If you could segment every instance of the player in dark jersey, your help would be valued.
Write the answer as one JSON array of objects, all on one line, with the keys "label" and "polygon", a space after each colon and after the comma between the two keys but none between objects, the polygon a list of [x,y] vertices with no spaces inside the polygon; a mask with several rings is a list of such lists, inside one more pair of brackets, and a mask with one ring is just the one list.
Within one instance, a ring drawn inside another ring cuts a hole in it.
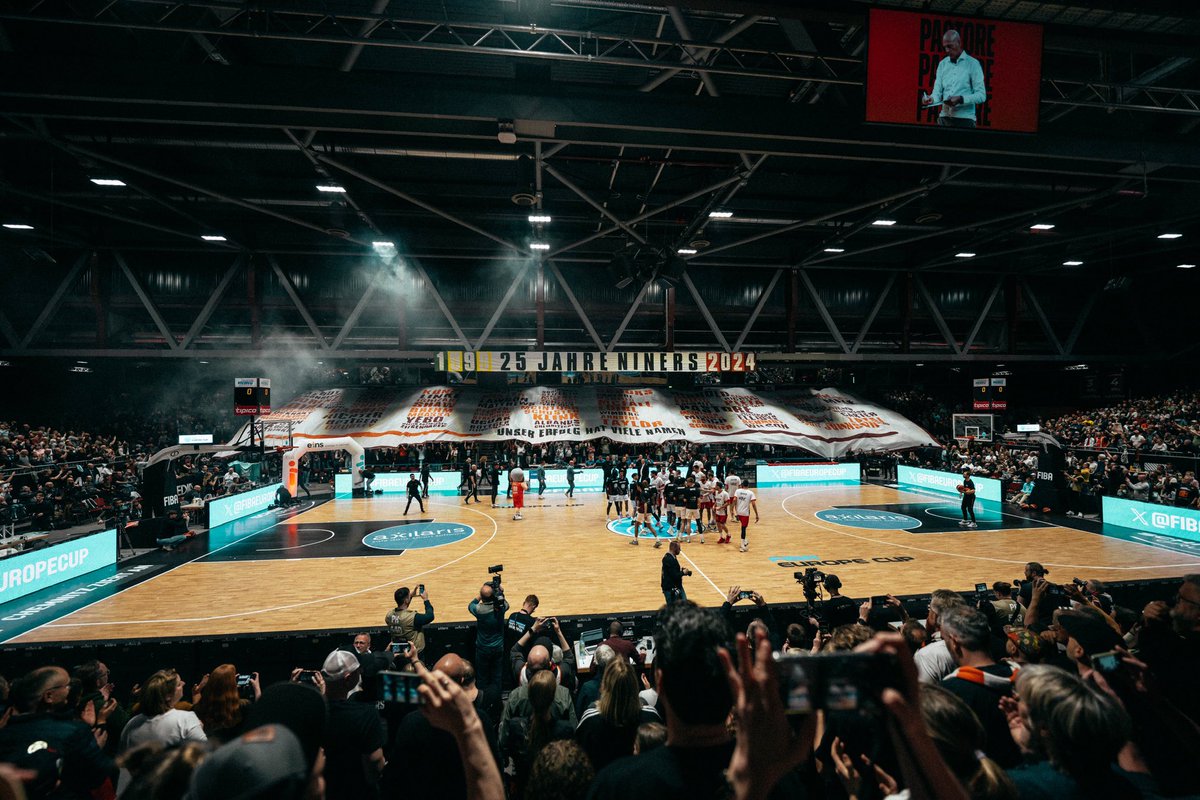
[{"label": "player in dark jersey", "polygon": [[632,516],[632,510],[629,504],[630,483],[623,470],[614,482],[615,498],[617,504],[618,518],[624,518],[627,516]]},{"label": "player in dark jersey", "polygon": [[633,512],[631,525],[633,538],[632,544],[639,545],[639,531],[643,521],[649,529],[646,495],[649,486],[644,487],[635,481],[630,486],[629,493],[630,501]]},{"label": "player in dark jersey", "polygon": [[682,519],[680,527],[680,534],[687,542],[691,541],[692,530],[694,523],[700,538],[700,544],[704,543],[703,528],[699,527],[698,512],[700,492],[693,475],[689,475],[683,486],[678,489],[676,493],[677,501],[682,505],[681,514]]},{"label": "player in dark jersey", "polygon": [[607,503],[605,515],[607,521],[615,502],[615,475],[610,472],[605,479],[604,487]]},{"label": "player in dark jersey", "polygon": [[676,527],[677,521],[676,509],[677,477],[672,471],[662,491],[664,500],[666,519],[669,533],[673,532]]}]

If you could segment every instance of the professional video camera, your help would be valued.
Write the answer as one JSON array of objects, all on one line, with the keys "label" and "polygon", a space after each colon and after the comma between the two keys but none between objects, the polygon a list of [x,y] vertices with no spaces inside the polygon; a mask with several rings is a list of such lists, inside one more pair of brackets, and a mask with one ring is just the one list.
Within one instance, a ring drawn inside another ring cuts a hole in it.
[{"label": "professional video camera", "polygon": [[819,587],[825,582],[826,574],[814,568],[810,567],[801,572],[794,572],[794,579],[802,586],[803,593],[807,602],[811,605],[817,600],[821,591]]},{"label": "professional video camera", "polygon": [[492,587],[497,600],[503,600],[504,594],[502,584],[502,573],[504,568],[502,564],[489,567],[488,571],[491,576],[491,580],[484,584]]}]

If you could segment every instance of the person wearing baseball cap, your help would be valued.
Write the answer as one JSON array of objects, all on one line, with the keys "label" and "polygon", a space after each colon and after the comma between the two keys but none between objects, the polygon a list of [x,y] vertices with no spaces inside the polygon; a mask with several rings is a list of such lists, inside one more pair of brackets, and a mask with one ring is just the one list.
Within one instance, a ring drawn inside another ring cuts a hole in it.
[{"label": "person wearing baseball cap", "polygon": [[386,728],[375,704],[366,700],[366,694],[362,690],[362,677],[360,663],[355,653],[336,649],[326,657],[322,667],[329,715],[323,744],[326,756],[325,780],[329,797],[373,797],[378,795],[379,778],[386,763],[383,748],[386,742]]},{"label": "person wearing baseball cap", "polygon": [[1122,637],[1099,614],[1082,610],[1060,611],[1056,616],[1056,623],[1068,634],[1066,653],[1080,671],[1090,666],[1092,656],[1114,650],[1117,646],[1125,646]]},{"label": "person wearing baseball cap", "polygon": [[284,725],[265,725],[250,731],[216,750],[204,760],[194,773],[185,800],[254,800],[261,797],[276,800],[298,800],[323,796],[319,772],[311,771],[299,739]]},{"label": "person wearing baseball cap", "polygon": [[1022,665],[1040,663],[1043,657],[1042,641],[1037,634],[1026,628],[1014,628],[1007,631],[1006,652],[1009,660]]}]

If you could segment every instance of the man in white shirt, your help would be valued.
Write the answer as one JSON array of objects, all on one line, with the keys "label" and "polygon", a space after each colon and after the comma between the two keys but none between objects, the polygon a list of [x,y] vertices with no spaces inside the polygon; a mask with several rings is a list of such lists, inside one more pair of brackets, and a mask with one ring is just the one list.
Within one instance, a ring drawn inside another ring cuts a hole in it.
[{"label": "man in white shirt", "polygon": [[713,506],[712,510],[716,527],[720,535],[717,543],[731,543],[731,537],[726,525],[728,510],[731,500],[731,496],[723,487],[713,495]]},{"label": "man in white shirt", "polygon": [[939,638],[916,652],[914,658],[920,682],[937,685],[948,675],[956,669],[957,665],[945,642],[940,639],[940,619],[948,609],[965,605],[962,596],[948,589],[937,589],[932,594],[925,627],[927,637],[932,638],[935,634],[939,634]]},{"label": "man in white shirt", "polygon": [[747,552],[748,548],[747,537],[747,529],[750,511],[753,509],[756,524],[760,521],[756,503],[756,496],[751,490],[744,488],[738,488],[733,494],[733,502],[741,529],[741,539],[740,552]]}]

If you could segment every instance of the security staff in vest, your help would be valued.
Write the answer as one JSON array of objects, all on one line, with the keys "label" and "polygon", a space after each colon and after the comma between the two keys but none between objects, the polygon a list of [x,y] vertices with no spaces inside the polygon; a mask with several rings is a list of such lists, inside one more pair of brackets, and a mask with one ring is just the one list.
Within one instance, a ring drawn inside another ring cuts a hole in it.
[{"label": "security staff in vest", "polygon": [[[425,585],[421,584],[417,588],[415,595],[408,587],[399,587],[394,594],[396,607],[386,615],[385,622],[391,636],[393,650],[404,649],[405,643],[414,650],[418,661],[422,658],[425,647],[423,628],[434,620],[434,609],[425,590]],[[424,613],[418,613],[409,609],[414,596],[419,596],[424,602]]]}]

